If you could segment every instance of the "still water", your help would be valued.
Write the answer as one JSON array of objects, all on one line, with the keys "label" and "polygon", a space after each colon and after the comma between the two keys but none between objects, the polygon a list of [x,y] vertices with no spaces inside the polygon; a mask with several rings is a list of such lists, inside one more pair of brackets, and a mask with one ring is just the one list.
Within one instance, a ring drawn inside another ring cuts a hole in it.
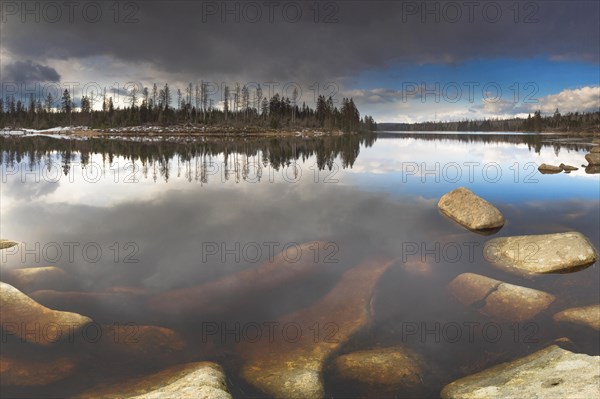
[{"label": "still water", "polygon": [[[3,335],[1,352],[35,361],[65,356],[75,359],[77,366],[69,377],[42,387],[2,386],[3,397],[71,397],[98,384],[108,384],[184,362],[210,360],[224,365],[233,397],[260,397],[264,395],[239,375],[244,363],[241,346],[270,344],[251,341],[243,327],[268,324],[315,304],[336,286],[344,272],[375,257],[394,260],[368,300],[372,309],[372,321],[337,346],[336,353],[399,345],[417,352],[425,364],[422,383],[400,392],[356,391],[354,386],[338,381],[325,364],[325,390],[329,397],[373,396],[436,397],[444,385],[458,378],[535,351],[564,336],[572,339],[573,350],[598,355],[598,332],[555,323],[551,315],[566,308],[599,303],[600,297],[598,264],[576,273],[523,279],[495,269],[482,254],[483,243],[490,238],[464,229],[439,213],[436,204],[441,195],[463,185],[494,204],[508,221],[494,237],[579,231],[600,249],[600,174],[581,166],[592,139],[567,140],[558,136],[521,134],[441,134],[381,133],[361,136],[215,139],[186,143],[170,141],[70,140],[41,137],[2,137],[1,237],[22,242],[18,248],[4,251],[0,272],[23,267],[58,266],[70,276],[54,287],[35,287],[59,291],[59,295],[29,293],[45,306],[86,315],[103,327],[103,339],[113,340],[116,325],[135,336],[137,326],[150,325],[171,328],[182,337],[186,349],[166,354],[159,344],[142,355],[79,340],[42,348]],[[552,293],[558,299],[534,320],[523,323],[496,322],[454,301],[445,287],[454,277],[467,271]],[[284,249],[291,265],[300,247],[319,266],[306,273],[279,277],[276,270],[258,276],[242,272],[259,268]],[[336,336],[344,324],[343,315],[326,314],[318,320],[316,341]],[[569,174],[543,175],[536,170],[540,163],[573,165],[580,169]],[[199,297],[185,298],[186,289],[214,281],[229,281]]]}]

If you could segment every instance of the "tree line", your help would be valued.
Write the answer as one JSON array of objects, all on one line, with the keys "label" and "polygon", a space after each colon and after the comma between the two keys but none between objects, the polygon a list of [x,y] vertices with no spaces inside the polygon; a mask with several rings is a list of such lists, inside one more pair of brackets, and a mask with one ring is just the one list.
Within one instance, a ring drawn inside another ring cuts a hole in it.
[{"label": "tree line", "polygon": [[540,110],[535,111],[533,115],[529,114],[527,118],[496,119],[468,120],[448,122],[396,123],[386,123],[377,125],[379,130],[403,131],[454,131],[489,132],[493,131],[520,132],[586,132],[584,131],[596,132],[600,131],[600,111],[588,112],[570,112],[562,115],[557,108],[554,114],[543,116]]},{"label": "tree line", "polygon": [[[107,96],[106,90],[99,96],[82,96],[78,107],[67,88],[63,92],[61,98],[55,99],[50,92],[45,98],[35,98],[32,93],[27,101],[15,100],[14,96],[9,96],[5,99],[0,99],[0,127],[46,129],[51,127],[80,125],[95,128],[110,128],[130,126],[187,124],[192,125],[221,125],[242,127],[250,125],[276,129],[295,128],[315,128],[348,132],[373,131],[378,127],[373,118],[367,115],[362,118],[352,98],[343,98],[340,107],[336,106],[332,97],[318,96],[315,109],[298,102],[298,91],[295,87],[291,97],[284,97],[277,93],[270,97],[264,96],[260,84],[253,90],[238,84],[233,89],[228,86],[224,87],[222,100],[218,107],[209,92],[208,82],[194,86],[190,83],[183,92],[178,88],[174,93],[167,83],[160,89],[155,83],[151,89],[144,87],[140,92],[135,88],[127,93],[128,106],[124,107],[116,106],[112,96]],[[96,101],[100,101],[99,107],[95,107]]]}]

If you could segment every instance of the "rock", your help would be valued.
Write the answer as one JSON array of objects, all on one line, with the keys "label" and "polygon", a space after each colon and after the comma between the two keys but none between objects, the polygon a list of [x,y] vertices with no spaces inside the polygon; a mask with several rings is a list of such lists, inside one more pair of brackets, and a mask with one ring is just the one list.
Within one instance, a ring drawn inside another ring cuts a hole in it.
[{"label": "rock", "polygon": [[424,261],[420,258],[414,257],[416,258],[407,259],[407,261],[402,263],[402,267],[406,272],[422,277],[431,277],[433,274],[433,268],[429,259]]},{"label": "rock", "polygon": [[123,324],[102,327],[102,330],[108,333],[111,337],[102,340],[102,345],[98,348],[102,351],[116,352],[118,355],[131,361],[137,362],[141,359],[143,360],[166,361],[173,355],[182,351],[185,346],[183,339],[173,330],[166,328],[154,326],[137,325],[133,323],[129,325]]},{"label": "rock", "polygon": [[7,283],[0,282],[0,322],[7,335],[15,335],[25,341],[45,345],[51,344],[69,336],[69,334],[76,332],[85,325],[93,321],[89,318],[76,313],[56,311],[43,306]]},{"label": "rock", "polygon": [[41,386],[50,384],[61,380],[69,376],[75,371],[77,364],[73,359],[67,358],[62,358],[50,361],[38,360],[22,360],[2,355],[0,358],[0,380],[2,385],[13,386]]},{"label": "rock", "polygon": [[554,234],[518,236],[495,238],[485,243],[484,250],[485,257],[496,266],[509,272],[520,275],[529,275],[547,273],[562,273],[576,271],[591,265],[597,260],[597,254],[595,249],[583,234],[576,232],[567,232]]},{"label": "rock", "polygon": [[41,289],[63,289],[73,284],[72,280],[66,272],[59,268],[50,266],[48,267],[20,268],[3,271],[2,276],[3,280],[20,290],[26,292],[35,291]]},{"label": "rock", "polygon": [[591,148],[590,153],[600,153],[600,146],[594,146],[596,147],[592,147],[592,150]]},{"label": "rock", "polygon": [[600,165],[589,165],[585,167],[585,170],[586,174],[599,174],[600,172]]},{"label": "rock", "polygon": [[144,307],[146,299],[145,295],[136,293],[114,292],[99,292],[41,290],[30,293],[31,297],[43,305],[60,310],[87,314],[95,320],[99,322],[112,322],[115,320],[130,320],[131,315],[141,311]]},{"label": "rock", "polygon": [[564,170],[561,167],[547,164],[543,163],[538,168],[539,172],[543,174],[553,174],[560,173]]},{"label": "rock", "polygon": [[598,152],[594,153],[590,153],[585,156],[585,158],[591,166],[592,165],[600,165],[600,153],[596,153]]},{"label": "rock", "polygon": [[18,245],[18,242],[13,241],[4,239],[0,239],[0,250],[6,249]]},{"label": "rock", "polygon": [[227,388],[226,377],[222,368],[217,364],[210,362],[198,362],[175,366],[160,372],[128,381],[112,386],[101,386],[80,394],[78,398],[134,399],[161,399],[165,398],[194,399],[206,398],[215,399],[231,399],[232,397]]},{"label": "rock", "polygon": [[449,285],[449,290],[453,297],[464,305],[476,308],[482,314],[503,321],[522,321],[532,319],[545,309],[555,300],[554,296],[542,291],[506,283],[483,276],[470,273],[465,273],[456,277]]},{"label": "rock", "polygon": [[586,326],[598,331],[600,331],[600,305],[598,304],[587,306],[567,309],[557,313],[553,317],[555,321],[562,322],[568,322]]},{"label": "rock", "polygon": [[442,399],[469,399],[504,398],[594,398],[599,396],[600,376],[598,372],[600,365],[600,356],[591,356],[584,354],[578,354],[562,349],[555,344],[544,349],[522,358],[496,366],[473,375],[455,381],[444,387],[441,393]]},{"label": "rock", "polygon": [[[325,397],[322,372],[327,358],[347,341],[356,332],[367,325],[371,318],[371,301],[374,290],[381,276],[393,264],[393,260],[383,259],[366,261],[344,273],[341,279],[331,291],[307,309],[287,315],[277,321],[279,326],[295,326],[287,336],[283,333],[275,334],[273,340],[263,340],[259,342],[243,342],[240,347],[240,353],[245,362],[240,373],[246,381],[272,397],[309,399]],[[319,328],[318,340],[314,335],[315,328]],[[294,331],[301,331],[302,335],[296,336]]]},{"label": "rock", "polygon": [[124,294],[141,295],[145,295],[149,293],[148,289],[144,287],[121,286],[114,286],[106,289],[105,292],[109,293]]},{"label": "rock", "polygon": [[566,165],[562,163],[559,166],[563,171],[568,172],[578,170],[578,168],[570,165]]},{"label": "rock", "polygon": [[472,230],[483,230],[498,229],[502,227],[505,221],[503,216],[498,209],[466,188],[460,187],[441,197],[438,203],[438,207],[442,213],[454,220],[465,227]]},{"label": "rock", "polygon": [[191,287],[178,289],[166,292],[153,297],[149,302],[149,307],[161,313],[176,316],[194,314],[223,314],[240,307],[240,303],[247,305],[255,298],[266,292],[290,283],[296,282],[300,279],[324,267],[323,262],[315,262],[314,255],[317,244],[321,250],[327,243],[313,241],[299,245],[299,259],[295,262],[290,262],[290,257],[296,257],[296,253],[288,255],[280,253],[270,260],[263,263],[257,267],[247,269],[237,273],[230,274],[213,281]]},{"label": "rock", "polygon": [[408,348],[398,347],[377,348],[340,355],[333,360],[331,370],[336,379],[341,380],[348,384],[365,386],[361,391],[376,392],[380,395],[396,393],[405,390],[418,388],[422,383],[425,365],[423,359]]}]

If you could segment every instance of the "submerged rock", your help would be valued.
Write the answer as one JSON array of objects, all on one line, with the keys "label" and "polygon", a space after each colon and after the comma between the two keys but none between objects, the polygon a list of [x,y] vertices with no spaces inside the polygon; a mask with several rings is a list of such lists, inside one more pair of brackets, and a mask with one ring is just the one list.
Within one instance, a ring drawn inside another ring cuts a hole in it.
[{"label": "submerged rock", "polygon": [[232,399],[227,387],[226,379],[223,369],[217,364],[210,362],[198,362],[175,366],[154,374],[138,378],[111,386],[101,386],[80,394],[79,398],[126,399],[161,399],[165,398],[192,399],[206,398],[215,399]]},{"label": "submerged rock", "polygon": [[456,277],[448,286],[450,292],[454,298],[464,305],[474,307],[482,314],[503,321],[517,321],[530,320],[547,308],[555,300],[554,296],[542,291],[507,283],[472,273],[465,273]]},{"label": "submerged rock", "polygon": [[564,170],[559,166],[551,165],[543,163],[538,167],[538,171],[543,174],[553,174],[560,173]]},{"label": "submerged rock", "polygon": [[312,241],[299,246],[299,260],[291,261],[291,257],[296,258],[296,253],[289,255],[280,253],[272,259],[263,263],[257,267],[247,269],[237,273],[230,274],[213,281],[191,287],[178,289],[166,292],[153,297],[149,302],[149,308],[168,315],[205,314],[214,314],[225,313],[233,309],[238,309],[241,304],[247,304],[260,295],[282,286],[296,281],[318,270],[323,267],[323,262],[315,262],[314,252],[317,244],[322,250],[328,243]]},{"label": "submerged rock", "polygon": [[472,399],[507,398],[598,398],[600,383],[600,376],[598,372],[600,365],[600,356],[591,356],[584,354],[578,354],[562,349],[555,344],[544,349],[522,358],[496,366],[473,375],[454,381],[443,388],[440,396],[444,399]]},{"label": "submerged rock", "polygon": [[41,290],[30,293],[31,297],[42,304],[46,306],[65,311],[88,314],[97,321],[130,320],[131,314],[139,314],[144,307],[146,298],[145,295],[137,293],[113,292],[98,292]]},{"label": "submerged rock", "polygon": [[[294,326],[287,334],[275,334],[272,341],[264,340],[260,342],[246,342],[241,345],[240,350],[241,357],[245,360],[241,373],[245,380],[270,396],[281,398],[296,398],[307,399],[324,397],[323,370],[326,359],[355,333],[370,322],[371,302],[374,290],[381,276],[393,264],[393,260],[383,259],[364,261],[356,267],[345,272],[341,279],[331,291],[307,309],[290,314],[277,321],[279,326]],[[319,330],[319,336],[314,336],[315,328]]]},{"label": "submerged rock", "polygon": [[13,241],[5,239],[0,239],[0,250],[10,248],[19,244],[18,242]]},{"label": "submerged rock", "polygon": [[73,283],[68,274],[60,268],[50,266],[48,267],[22,268],[5,270],[2,277],[4,281],[12,285],[22,291],[29,292],[41,289],[64,289]]},{"label": "submerged rock", "polygon": [[562,163],[559,166],[563,171],[568,172],[578,170],[578,168],[570,165],[566,165]]},{"label": "submerged rock", "polygon": [[600,165],[600,153],[596,152],[593,152],[586,155],[585,158],[591,166],[592,165]]},{"label": "submerged rock", "polygon": [[398,391],[420,387],[423,379],[425,365],[423,359],[417,354],[408,348],[397,346],[396,347],[378,348],[344,354],[335,358],[331,365],[331,370],[336,378],[354,386],[360,385],[363,391],[382,394],[398,393]]},{"label": "submerged rock", "polygon": [[41,386],[50,384],[61,380],[69,376],[75,371],[77,364],[74,359],[64,358],[49,361],[41,360],[28,360],[18,359],[2,355],[0,358],[0,380],[2,385],[13,386]]},{"label": "submerged rock", "polygon": [[74,313],[52,310],[38,303],[20,291],[8,284],[0,282],[0,322],[7,335],[15,335],[25,341],[45,345],[51,344],[63,338],[67,338],[71,333],[76,332],[85,325],[92,322],[90,318]]},{"label": "submerged rock", "polygon": [[156,362],[169,362],[184,349],[185,343],[178,333],[171,329],[156,326],[138,325],[134,323],[128,324],[115,324],[102,327],[102,331],[106,332],[107,338],[101,340],[99,345],[95,342],[91,348],[101,352],[99,355],[117,356],[127,362],[133,362],[137,363],[141,360]]},{"label": "submerged rock", "polygon": [[568,322],[589,327],[598,331],[600,331],[600,305],[598,304],[588,306],[566,309],[566,310],[559,312],[554,315],[554,320],[561,322]]},{"label": "submerged rock", "polygon": [[486,242],[484,248],[485,258],[498,267],[515,274],[522,275],[527,275],[547,273],[562,273],[576,271],[591,265],[597,260],[597,254],[595,249],[583,234],[575,232],[552,234],[519,236],[495,238]]},{"label": "submerged rock", "polygon": [[485,200],[464,187],[460,187],[441,197],[438,203],[438,207],[442,213],[471,230],[488,230],[499,229],[504,225],[505,221],[503,216],[497,208]]}]

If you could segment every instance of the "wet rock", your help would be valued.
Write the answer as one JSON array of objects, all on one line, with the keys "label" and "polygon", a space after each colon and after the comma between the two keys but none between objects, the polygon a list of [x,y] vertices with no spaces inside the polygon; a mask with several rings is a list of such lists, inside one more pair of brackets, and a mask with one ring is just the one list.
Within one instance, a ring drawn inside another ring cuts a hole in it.
[{"label": "wet rock", "polygon": [[505,221],[503,216],[498,209],[488,202],[464,187],[460,187],[441,197],[438,203],[438,207],[442,213],[471,230],[483,230],[498,229],[502,227]]},{"label": "wet rock", "polygon": [[5,239],[0,239],[0,250],[6,249],[18,245],[18,242],[13,241]]},{"label": "wet rock", "polygon": [[74,313],[52,310],[38,303],[20,291],[8,284],[0,282],[0,323],[7,334],[16,336],[28,342],[46,345],[56,342],[62,338],[68,337],[70,333],[76,332],[85,325],[92,322],[90,318]]},{"label": "wet rock", "polygon": [[158,295],[150,299],[149,304],[150,309],[169,315],[204,314],[222,314],[234,309],[238,309],[242,303],[247,305],[254,299],[265,293],[282,286],[299,280],[324,267],[323,262],[315,262],[314,255],[317,244],[322,251],[328,243],[314,241],[299,245],[299,259],[293,263],[290,259],[297,257],[296,252],[288,255],[280,253],[272,259],[258,266],[225,276],[213,281],[191,287],[173,290]]},{"label": "wet rock", "polygon": [[545,292],[529,288],[506,283],[502,283],[487,297],[485,306],[479,310],[481,313],[498,319],[512,321],[512,320],[519,321],[532,319],[538,314],[549,307],[551,303],[555,300],[554,296]]},{"label": "wet rock", "polygon": [[590,153],[600,153],[600,146],[597,146],[593,147],[590,151]]},{"label": "wet rock", "polygon": [[383,394],[391,394],[403,390],[418,388],[422,383],[424,372],[424,361],[418,354],[407,348],[398,346],[394,347],[380,348],[349,353],[336,357],[331,364],[331,370],[336,379],[344,381],[354,386],[359,385],[358,389],[362,392],[367,392]]},{"label": "wet rock", "polygon": [[209,362],[198,362],[175,366],[154,374],[138,378],[111,386],[99,386],[78,396],[80,398],[123,399],[127,398],[152,399],[175,398],[182,399],[197,399],[201,398],[220,399],[231,399],[226,382],[226,377],[222,368],[217,364]]},{"label": "wet rock", "polygon": [[563,171],[568,172],[578,170],[578,168],[570,165],[566,165],[562,163],[559,166]]},{"label": "wet rock", "polygon": [[[386,259],[377,259],[364,262],[344,273],[341,279],[331,291],[307,309],[288,315],[278,320],[279,326],[294,326],[293,331],[303,331],[299,337],[294,333],[287,334],[275,334],[273,341],[247,342],[243,343],[240,348],[241,357],[246,361],[240,373],[245,380],[270,396],[284,398],[321,398],[325,396],[322,373],[326,359],[356,332],[367,325],[371,318],[371,300],[376,286],[383,273],[394,263]],[[316,340],[314,334],[316,327],[321,332]]]},{"label": "wet rock", "polygon": [[50,267],[20,268],[3,271],[2,276],[4,281],[25,292],[29,292],[44,289],[63,289],[73,285],[73,281],[65,271],[56,267],[48,266]]},{"label": "wet rock", "polygon": [[554,315],[554,320],[561,322],[568,322],[589,327],[600,332],[600,305],[596,304],[588,306],[566,309],[566,310],[559,312]]},{"label": "wet rock", "polygon": [[490,368],[479,373],[460,379],[449,384],[442,390],[441,395],[442,399],[475,399],[498,398],[591,398],[598,397],[600,382],[600,376],[598,372],[600,365],[600,357],[574,353],[553,345],[544,349],[522,358]]},{"label": "wet rock", "polygon": [[551,165],[543,163],[538,168],[539,172],[543,174],[553,174],[560,173],[564,170],[559,166]]},{"label": "wet rock", "polygon": [[488,277],[472,273],[463,273],[452,280],[448,285],[449,291],[453,296],[456,299],[465,306],[484,305],[484,301],[491,292],[495,291],[502,282]]},{"label": "wet rock", "polygon": [[542,291],[506,283],[483,276],[470,273],[465,273],[456,277],[448,286],[451,295],[463,305],[476,308],[482,314],[503,321],[517,321],[530,320],[548,307],[556,299],[551,295]]},{"label": "wet rock", "polygon": [[600,165],[600,153],[596,152],[594,152],[586,155],[585,158],[590,165]]},{"label": "wet rock", "polygon": [[50,361],[40,360],[24,360],[2,355],[0,358],[0,380],[2,385],[13,386],[41,386],[50,384],[61,380],[69,376],[75,371],[77,364],[75,360],[68,358],[62,358]]},{"label": "wet rock", "polygon": [[520,275],[529,275],[547,273],[562,273],[576,271],[593,264],[597,258],[596,250],[583,234],[576,232],[566,232],[566,233],[518,236],[495,238],[485,243],[484,250],[485,258],[498,267],[512,273]]}]

